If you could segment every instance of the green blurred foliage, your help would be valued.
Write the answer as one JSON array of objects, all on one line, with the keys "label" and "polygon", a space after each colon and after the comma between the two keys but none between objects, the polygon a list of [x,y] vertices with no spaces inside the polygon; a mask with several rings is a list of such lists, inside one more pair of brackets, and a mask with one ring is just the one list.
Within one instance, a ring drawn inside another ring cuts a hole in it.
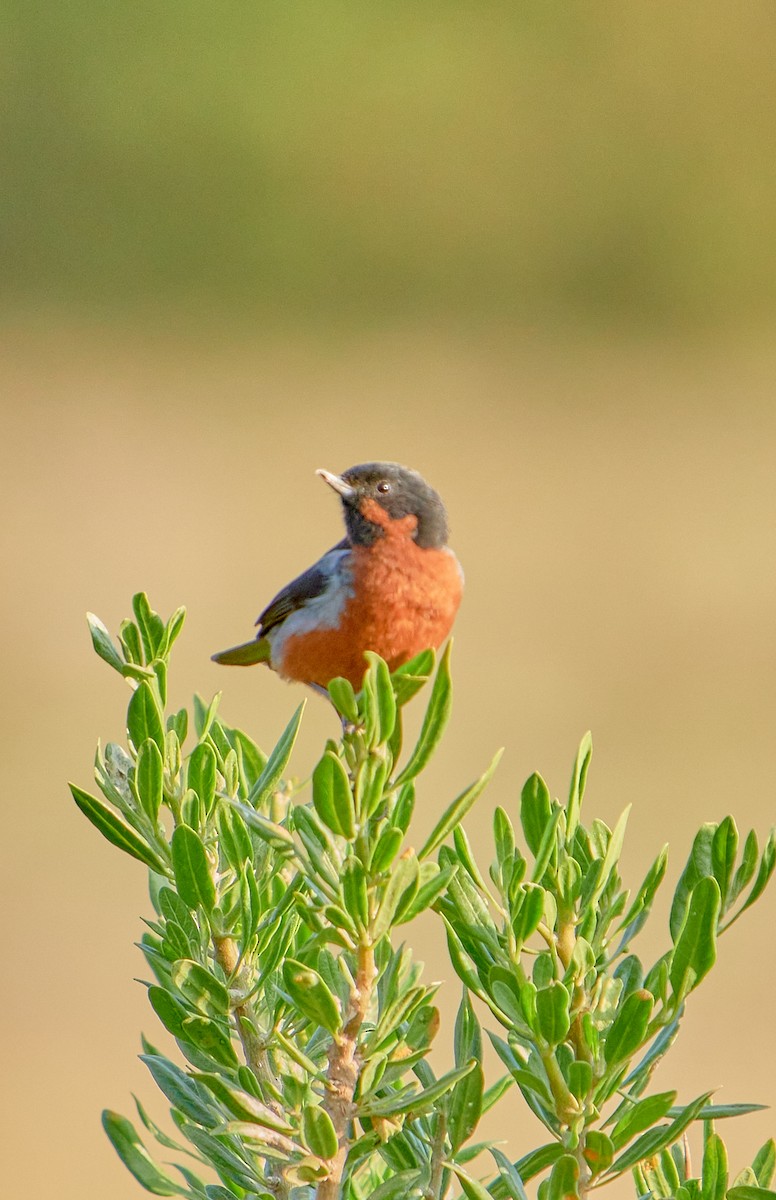
[{"label": "green blurred foliage", "polygon": [[776,160],[772,117],[776,91],[776,10],[770,0],[683,6],[661,1],[572,0],[568,3],[394,0],[391,4],[278,0],[239,5],[185,0],[72,0],[68,5],[12,0],[5,5],[3,137],[3,289],[6,308],[68,305],[109,316],[172,304],[199,311],[366,320],[398,315],[574,319],[646,325],[735,323],[766,318],[776,302]]}]

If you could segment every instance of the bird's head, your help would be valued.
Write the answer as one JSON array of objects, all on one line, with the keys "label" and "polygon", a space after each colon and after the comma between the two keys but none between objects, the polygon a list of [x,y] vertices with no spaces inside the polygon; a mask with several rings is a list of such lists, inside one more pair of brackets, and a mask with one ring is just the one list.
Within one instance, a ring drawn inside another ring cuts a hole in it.
[{"label": "bird's head", "polygon": [[322,469],[317,472],[339,495],[343,504],[345,520],[350,540],[354,545],[369,545],[389,531],[404,533],[422,548],[441,548],[446,544],[448,533],[447,515],[440,496],[418,473],[397,463],[373,462],[355,466],[338,475]]}]

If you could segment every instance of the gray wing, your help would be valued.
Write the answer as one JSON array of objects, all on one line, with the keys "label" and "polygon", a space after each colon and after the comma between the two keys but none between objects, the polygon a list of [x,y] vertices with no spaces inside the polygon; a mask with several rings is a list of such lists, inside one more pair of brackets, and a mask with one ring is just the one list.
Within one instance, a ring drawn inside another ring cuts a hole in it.
[{"label": "gray wing", "polygon": [[263,636],[271,629],[279,625],[293,612],[303,607],[311,600],[323,594],[329,585],[333,577],[343,565],[343,559],[350,555],[350,544],[345,538],[314,564],[282,589],[262,612],[255,623],[259,628],[259,637]]}]

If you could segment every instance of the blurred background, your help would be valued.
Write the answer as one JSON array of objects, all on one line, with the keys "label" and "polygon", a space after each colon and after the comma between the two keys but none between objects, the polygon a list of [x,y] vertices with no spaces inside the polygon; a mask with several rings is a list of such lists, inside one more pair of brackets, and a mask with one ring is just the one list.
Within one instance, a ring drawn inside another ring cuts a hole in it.
[{"label": "blurred background", "polygon": [[[672,843],[669,884],[641,953],[650,961],[666,948],[668,899],[699,823],[729,814],[764,837],[776,814],[775,488],[776,138],[776,10],[769,0],[691,5],[573,0],[563,5],[399,0],[388,6],[265,0],[261,5],[7,0],[3,43],[1,339],[4,676],[0,764],[5,802],[2,876],[6,886],[3,1128],[8,1193],[127,1199],[141,1194],[99,1130],[103,1105],[131,1114],[133,1091],[160,1117],[165,1109],[137,1060],[140,1030],[161,1037],[136,977],[147,973],[134,943],[150,910],[140,866],[106,845],[71,805],[66,779],[90,787],[94,742],[123,737],[125,685],[91,653],[84,612],[93,609],[114,631],[140,588],[164,615],[183,602],[190,616],[174,658],[173,699],[223,689],[222,714],[270,747],[301,696],[264,670],[228,671],[209,662],[211,652],[250,636],[255,616],[277,589],[341,536],[338,504],[312,472],[376,458],[403,460],[423,472],[445,497],[468,589],[456,630],[454,719],[422,794],[418,838],[503,743],[508,753],[470,828],[481,858],[491,854],[490,813],[497,802],[515,814],[520,784],[534,768],[563,796],[579,737],[590,726],[596,747],[585,810],[612,823],[633,803],[623,868],[634,888],[665,841]],[[691,1000],[679,1044],[655,1083],[687,1100],[714,1086],[719,1100],[776,1103],[773,937],[776,894],[768,894],[722,941],[716,972]],[[439,1040],[439,1065],[446,1063],[458,991],[433,921],[408,931],[451,1017]],[[511,1101],[486,1126],[517,1157],[545,1139],[532,1117]],[[294,765],[303,778],[335,724],[331,711],[311,697]],[[726,1126],[735,1171],[775,1129],[767,1111]]]}]

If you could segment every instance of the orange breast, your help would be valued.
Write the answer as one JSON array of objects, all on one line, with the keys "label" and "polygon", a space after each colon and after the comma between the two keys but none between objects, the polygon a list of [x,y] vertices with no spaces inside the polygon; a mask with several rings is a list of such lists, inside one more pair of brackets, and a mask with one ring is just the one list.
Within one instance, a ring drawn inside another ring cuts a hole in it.
[{"label": "orange breast", "polygon": [[406,528],[390,530],[370,547],[353,547],[353,595],[342,611],[338,627],[304,632],[286,639],[280,663],[273,664],[284,678],[325,686],[336,676],[345,676],[356,690],[360,689],[366,665],[363,656],[366,649],[379,653],[393,670],[424,649],[438,647],[449,634],[460,602],[463,588],[462,572],[454,555],[448,549],[422,549],[408,536]]}]

